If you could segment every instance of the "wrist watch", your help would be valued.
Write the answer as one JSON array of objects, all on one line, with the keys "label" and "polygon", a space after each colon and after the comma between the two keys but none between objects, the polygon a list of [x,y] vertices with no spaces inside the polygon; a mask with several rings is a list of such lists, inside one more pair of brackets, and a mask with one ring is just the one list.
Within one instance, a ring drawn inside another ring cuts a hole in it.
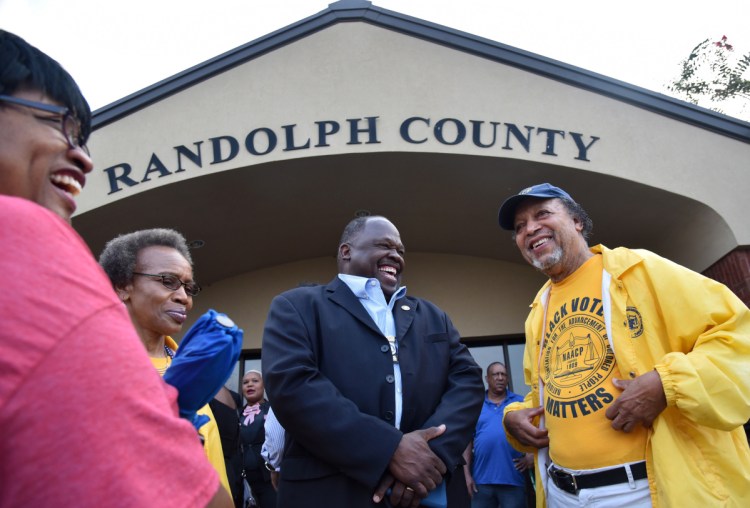
[{"label": "wrist watch", "polygon": [[265,461],[265,468],[270,472],[274,472],[277,470],[267,461]]}]

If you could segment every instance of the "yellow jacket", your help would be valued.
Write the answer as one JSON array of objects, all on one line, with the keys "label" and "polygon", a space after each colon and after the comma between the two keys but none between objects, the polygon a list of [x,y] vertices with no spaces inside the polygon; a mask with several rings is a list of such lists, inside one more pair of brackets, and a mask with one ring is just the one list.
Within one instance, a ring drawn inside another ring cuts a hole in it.
[{"label": "yellow jacket", "polygon": [[[598,245],[590,250],[602,254],[604,267],[602,289],[605,323],[622,376],[636,377],[653,369],[658,371],[666,394],[667,408],[658,416],[649,432],[646,459],[653,507],[745,507],[750,506],[750,449],[742,426],[750,417],[750,310],[725,286],[645,250],[611,249]],[[525,324],[526,346],[524,361],[525,382],[532,388],[524,401],[509,405],[505,412],[539,406],[538,341],[541,333],[550,283],[546,283],[536,296]],[[508,433],[508,441],[518,450],[535,453],[537,478],[545,478],[547,474],[539,469],[539,456],[547,453],[522,445]],[[537,482],[537,507],[545,506],[543,483]]]}]

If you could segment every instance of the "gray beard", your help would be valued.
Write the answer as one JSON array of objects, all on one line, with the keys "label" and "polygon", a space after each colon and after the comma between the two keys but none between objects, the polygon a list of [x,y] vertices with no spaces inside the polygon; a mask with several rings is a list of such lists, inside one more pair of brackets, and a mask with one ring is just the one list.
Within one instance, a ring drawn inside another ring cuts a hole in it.
[{"label": "gray beard", "polygon": [[532,259],[532,265],[539,271],[544,273],[547,270],[560,262],[563,256],[562,248],[558,246],[552,253],[545,257],[544,262],[536,258]]}]

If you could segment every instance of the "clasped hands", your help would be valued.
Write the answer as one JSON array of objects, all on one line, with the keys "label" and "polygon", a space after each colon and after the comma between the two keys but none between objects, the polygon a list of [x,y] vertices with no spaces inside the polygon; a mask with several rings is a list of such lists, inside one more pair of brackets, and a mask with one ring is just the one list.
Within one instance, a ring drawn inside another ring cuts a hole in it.
[{"label": "clasped hands", "polygon": [[[653,370],[630,380],[613,379],[613,383],[616,388],[623,391],[607,409],[604,415],[612,421],[612,429],[629,433],[639,424],[647,428],[651,427],[655,419],[667,406],[666,398],[658,371]],[[534,419],[544,413],[543,407],[535,407],[508,412],[504,419],[504,424],[509,433],[524,445],[542,448],[549,445],[549,438],[546,429],[539,429],[534,423]]]},{"label": "clasped hands", "polygon": [[423,429],[404,434],[390,461],[388,469],[381,480],[373,496],[373,502],[378,503],[385,497],[387,490],[391,488],[390,501],[392,506],[416,508],[425,497],[441,483],[446,472],[446,467],[442,460],[429,448],[428,441],[442,435],[446,430],[445,424],[440,426]]}]

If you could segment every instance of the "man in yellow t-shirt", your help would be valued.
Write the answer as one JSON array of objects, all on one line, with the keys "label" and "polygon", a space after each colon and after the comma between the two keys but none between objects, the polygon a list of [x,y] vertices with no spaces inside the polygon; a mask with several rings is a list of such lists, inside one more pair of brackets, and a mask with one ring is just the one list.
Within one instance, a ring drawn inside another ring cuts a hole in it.
[{"label": "man in yellow t-shirt", "polygon": [[556,444],[549,452],[553,462],[571,469],[584,470],[600,468],[611,465],[644,461],[647,436],[646,428],[637,425],[631,433],[614,432],[608,419],[604,417],[605,412],[613,403],[619,391],[614,384],[614,379],[623,379],[609,343],[603,316],[601,298],[602,260],[600,254],[591,257],[572,274],[563,280],[551,285],[546,333],[541,355],[545,416],[550,440]]},{"label": "man in yellow t-shirt", "polygon": [[533,302],[526,324],[525,379],[532,389],[524,401],[507,406],[503,422],[510,443],[520,451],[535,452],[538,479],[537,506],[558,507],[597,506],[601,508],[667,506],[750,506],[750,451],[741,425],[750,417],[750,379],[745,374],[750,357],[750,310],[726,287],[645,250],[609,249],[600,245],[589,248],[587,240],[594,223],[566,191],[546,183],[532,186],[505,200],[499,211],[500,227],[514,231],[515,242],[526,261],[550,278]]}]

